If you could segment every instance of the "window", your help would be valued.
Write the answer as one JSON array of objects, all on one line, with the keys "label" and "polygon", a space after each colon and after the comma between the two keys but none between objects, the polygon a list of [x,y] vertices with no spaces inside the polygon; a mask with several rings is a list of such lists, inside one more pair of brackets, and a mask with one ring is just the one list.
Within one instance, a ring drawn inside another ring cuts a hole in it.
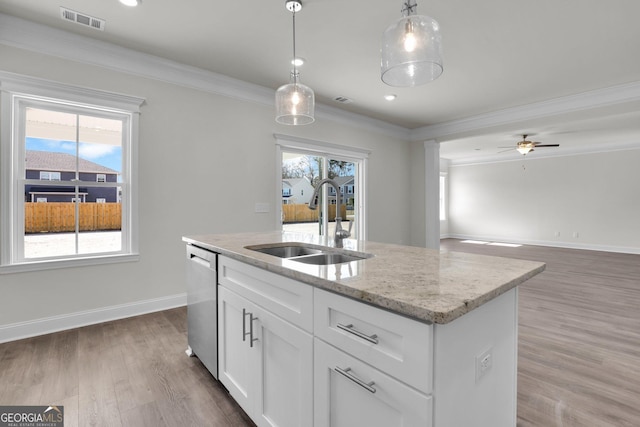
[{"label": "window", "polygon": [[59,181],[61,179],[61,175],[60,172],[59,172],[40,171],[39,178],[41,180],[55,181]]},{"label": "window", "polygon": [[[2,169],[0,177],[0,229],[3,237],[0,248],[0,273],[137,259],[135,176],[138,114],[142,99],[69,86],[0,72],[2,112],[1,122],[12,125],[3,127],[0,136],[0,158]],[[118,177],[112,183],[106,180],[107,175]],[[46,171],[44,165],[60,172]]]},{"label": "window", "polygon": [[[324,235],[332,235],[335,230],[335,221],[337,200],[339,196],[344,229],[348,229],[351,221],[354,224],[352,228],[352,238],[366,239],[365,194],[366,168],[369,152],[365,150],[283,135],[275,135],[278,141],[277,147],[279,163],[277,169],[277,180],[281,188],[284,180],[298,179],[300,185],[305,187],[306,191],[301,190],[300,195],[308,194],[284,205],[279,205],[278,225],[285,231],[293,231]],[[332,186],[325,185],[319,195],[318,209],[314,212],[308,209],[309,198],[318,182],[326,178],[334,179],[340,189],[339,195]],[[348,183],[351,187],[350,197],[346,197],[344,187]]]}]

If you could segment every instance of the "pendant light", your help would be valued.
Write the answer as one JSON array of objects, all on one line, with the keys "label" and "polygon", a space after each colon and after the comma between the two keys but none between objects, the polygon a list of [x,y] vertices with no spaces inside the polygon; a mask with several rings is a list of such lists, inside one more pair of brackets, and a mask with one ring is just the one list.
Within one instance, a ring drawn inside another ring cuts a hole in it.
[{"label": "pendant light", "polygon": [[293,20],[293,57],[292,61],[293,69],[290,76],[290,83],[281,86],[275,93],[276,109],[276,122],[287,125],[303,125],[315,122],[314,113],[315,102],[313,90],[307,86],[299,83],[299,73],[297,69],[296,53],[295,48],[295,14],[302,9],[302,5],[301,0],[285,0],[285,6],[288,11],[292,12]]},{"label": "pendant light", "polygon": [[407,0],[403,5],[401,12],[403,16],[387,28],[383,34],[381,50],[381,77],[383,82],[390,86],[409,87],[421,85],[434,80],[440,76],[443,70],[442,57],[441,35],[439,29],[439,24],[431,17],[416,14],[417,4],[414,0]]}]

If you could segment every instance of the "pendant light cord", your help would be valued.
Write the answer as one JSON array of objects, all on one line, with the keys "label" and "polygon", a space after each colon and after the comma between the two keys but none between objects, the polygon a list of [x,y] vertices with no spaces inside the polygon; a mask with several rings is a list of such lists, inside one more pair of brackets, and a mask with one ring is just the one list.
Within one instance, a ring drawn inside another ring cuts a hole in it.
[{"label": "pendant light cord", "polygon": [[297,75],[296,56],[296,41],[295,20],[295,9],[292,11],[293,17],[293,66],[294,84],[297,84],[298,74]]}]

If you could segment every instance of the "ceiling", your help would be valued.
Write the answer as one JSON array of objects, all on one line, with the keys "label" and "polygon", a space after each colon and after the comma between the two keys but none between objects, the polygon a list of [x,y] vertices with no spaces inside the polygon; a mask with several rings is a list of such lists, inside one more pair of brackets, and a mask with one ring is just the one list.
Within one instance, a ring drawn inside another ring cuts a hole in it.
[{"label": "ceiling", "polygon": [[[308,61],[301,69],[301,81],[315,90],[317,102],[404,127],[417,135],[431,136],[441,142],[441,155],[452,159],[495,158],[502,146],[517,143],[522,133],[534,134],[533,140],[562,145],[556,152],[568,152],[589,146],[640,144],[640,111],[635,102],[598,102],[589,108],[575,108],[552,115],[538,113],[552,100],[574,99],[577,95],[628,84],[638,95],[632,101],[640,101],[640,24],[640,3],[636,0],[548,0],[526,1],[500,0],[434,0],[418,3],[418,13],[434,17],[441,25],[444,50],[444,72],[438,80],[416,88],[392,88],[380,82],[380,37],[385,28],[400,16],[401,0],[303,0],[303,10],[297,14],[297,53]],[[140,6],[131,9],[114,0],[0,0],[0,12],[240,79],[275,90],[288,81],[291,55],[291,15],[284,7],[284,0],[252,0],[241,2],[206,0],[144,0]],[[106,20],[105,31],[96,31],[60,19],[60,6]],[[471,122],[483,123],[464,132],[442,132],[443,125]],[[513,121],[495,120],[497,115],[520,112]],[[349,104],[339,104],[333,99],[340,96],[354,100]],[[385,101],[384,95],[392,93],[398,96],[393,102]],[[515,151],[499,154],[502,159],[517,156]]]}]

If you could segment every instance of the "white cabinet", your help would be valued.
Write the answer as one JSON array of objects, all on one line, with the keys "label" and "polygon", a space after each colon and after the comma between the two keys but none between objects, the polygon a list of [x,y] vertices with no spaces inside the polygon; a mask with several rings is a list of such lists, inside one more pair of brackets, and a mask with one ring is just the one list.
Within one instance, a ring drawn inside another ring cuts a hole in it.
[{"label": "white cabinet", "polygon": [[314,427],[351,427],[356,426],[379,427],[430,427],[432,420],[431,396],[420,393],[395,379],[318,339],[315,339],[314,382],[315,410]]},{"label": "white cabinet", "polygon": [[290,427],[311,426],[313,422],[313,339],[311,334],[295,326],[257,304],[223,286],[219,286],[218,293],[219,359],[219,379],[227,388],[233,397],[258,426]]},{"label": "white cabinet", "polygon": [[[448,324],[440,325],[425,324],[219,255],[218,264],[218,321],[219,379],[258,426],[349,427],[355,426],[434,427],[464,426],[485,427],[514,427],[516,418],[517,318],[517,289],[513,289]],[[491,366],[480,369],[486,354]]]},{"label": "white cabinet", "polygon": [[423,323],[335,294],[316,288],[314,292],[314,335],[326,342],[427,394],[432,392],[433,343],[433,325]]},{"label": "white cabinet", "polygon": [[316,288],[314,294],[314,394],[315,402],[314,427],[378,426],[428,427],[432,425],[432,406],[433,326],[422,323]]}]

